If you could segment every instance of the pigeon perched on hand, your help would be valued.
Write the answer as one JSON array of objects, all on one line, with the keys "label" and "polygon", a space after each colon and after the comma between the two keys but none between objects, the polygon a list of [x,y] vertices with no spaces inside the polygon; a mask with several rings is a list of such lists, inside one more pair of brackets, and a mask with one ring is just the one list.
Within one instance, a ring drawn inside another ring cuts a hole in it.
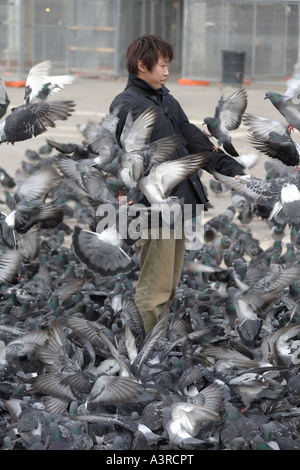
[{"label": "pigeon perched on hand", "polygon": [[231,96],[229,96],[226,100],[221,96],[215,109],[215,113],[213,117],[205,117],[204,122],[207,126],[210,136],[214,137],[218,142],[218,146],[222,146],[227,153],[235,157],[240,156],[231,142],[231,138],[230,131],[238,129],[241,123],[243,115],[246,109],[248,101],[246,92],[244,88],[236,90]]},{"label": "pigeon perched on hand", "polygon": [[269,99],[274,107],[275,107],[286,120],[288,124],[288,129],[290,133],[295,127],[300,132],[300,105],[299,107],[300,99],[300,66],[294,72],[292,76],[286,83],[286,89],[283,95],[279,93],[274,91],[266,91],[264,99]]}]

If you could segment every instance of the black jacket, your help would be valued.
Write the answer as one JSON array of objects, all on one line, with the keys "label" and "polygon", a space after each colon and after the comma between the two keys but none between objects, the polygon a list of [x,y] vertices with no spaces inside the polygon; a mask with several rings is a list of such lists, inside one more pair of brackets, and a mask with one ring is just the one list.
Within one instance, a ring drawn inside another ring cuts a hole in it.
[{"label": "black jacket", "polygon": [[[212,169],[222,174],[230,176],[240,175],[244,174],[242,167],[234,158],[226,154],[220,150],[213,152],[214,146],[202,131],[195,125],[189,122],[188,118],[179,103],[170,93],[168,89],[164,86],[159,90],[155,90],[152,86],[135,75],[129,74],[128,81],[125,90],[115,97],[110,107],[111,113],[117,105],[122,104],[116,133],[119,140],[129,110],[131,110],[134,120],[145,110],[153,105],[158,110],[157,117],[153,130],[151,134],[150,141],[155,141],[161,138],[177,134],[182,138],[183,143],[178,149],[174,158],[179,158],[189,154],[197,153],[207,149],[212,151],[209,161],[203,169],[211,173]],[[203,186],[197,174],[196,174],[182,182],[173,190],[172,194],[184,199],[184,204],[203,204],[206,210],[206,204],[208,200],[205,194]]]}]

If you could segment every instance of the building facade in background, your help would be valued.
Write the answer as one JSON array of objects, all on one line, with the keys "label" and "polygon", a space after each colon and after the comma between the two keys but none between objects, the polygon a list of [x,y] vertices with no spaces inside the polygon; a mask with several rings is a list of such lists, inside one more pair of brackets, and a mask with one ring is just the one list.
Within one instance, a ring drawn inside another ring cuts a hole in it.
[{"label": "building facade in background", "polygon": [[144,33],[153,33],[161,36],[173,44],[175,51],[172,73],[179,77],[196,80],[220,81],[222,77],[222,59],[223,51],[243,52],[245,57],[244,74],[247,79],[260,81],[280,80],[290,75],[299,61],[299,1],[261,0],[114,0],[0,0],[0,42],[2,54],[0,63],[1,77],[10,76],[20,80],[24,79],[32,65],[43,60],[50,59],[53,63],[53,73],[73,73],[89,76],[109,76],[116,77],[126,75],[125,59],[127,47],[130,41]]}]

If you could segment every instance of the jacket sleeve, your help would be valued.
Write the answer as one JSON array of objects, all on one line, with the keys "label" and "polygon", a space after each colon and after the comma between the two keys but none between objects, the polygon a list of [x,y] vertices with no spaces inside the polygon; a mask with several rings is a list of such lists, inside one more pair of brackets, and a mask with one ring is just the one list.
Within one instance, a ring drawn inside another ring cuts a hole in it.
[{"label": "jacket sleeve", "polygon": [[209,158],[209,162],[202,168],[210,173],[214,171],[229,176],[244,175],[243,167],[232,157],[221,150],[215,151],[212,143],[204,133],[195,125],[190,122],[181,107],[179,107],[179,122],[180,130],[186,142],[186,147],[190,154],[200,152],[204,150],[210,150],[211,154]]}]

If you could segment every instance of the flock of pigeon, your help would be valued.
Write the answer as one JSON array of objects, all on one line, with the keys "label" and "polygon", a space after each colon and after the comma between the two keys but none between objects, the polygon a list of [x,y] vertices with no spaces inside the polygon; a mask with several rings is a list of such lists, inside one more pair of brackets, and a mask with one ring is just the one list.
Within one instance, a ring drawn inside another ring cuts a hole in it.
[{"label": "flock of pigeon", "polygon": [[[169,315],[166,335],[164,323],[160,323],[146,336],[134,299],[135,285],[139,272],[139,256],[132,237],[119,238],[121,214],[146,195],[154,207],[175,202],[169,195],[178,182],[201,169],[209,157],[205,152],[179,161],[169,160],[180,141],[173,137],[149,144],[156,113],[150,108],[134,122],[129,113],[119,147],[115,140],[118,109],[98,123],[88,122],[80,127],[83,145],[56,142],[50,139],[37,151],[27,150],[21,169],[13,177],[1,168],[0,178],[7,211],[0,216],[0,450],[144,450],[159,451],[182,450],[300,450],[300,233],[298,147],[291,137],[291,127],[300,131],[300,112],[296,91],[300,89],[299,74],[295,74],[289,81],[284,97],[269,91],[266,95],[286,119],[286,124],[246,113],[247,95],[243,88],[225,100],[220,98],[213,118],[204,118],[210,135],[236,158],[240,158],[231,143],[230,132],[244,122],[250,142],[256,149],[271,157],[266,166],[266,178],[261,180],[248,175],[235,178],[214,174],[222,189],[231,190],[232,205],[205,223],[202,248],[187,251],[181,278]],[[51,63],[47,61],[33,67],[27,78],[24,103],[13,110],[0,125],[0,141],[12,143],[28,139],[46,131],[59,120],[67,119],[74,108],[73,101],[51,101],[50,96],[72,82],[73,76],[49,76]],[[250,230],[253,217],[262,217],[269,226],[273,242],[264,250]],[[103,229],[104,208],[114,207],[117,215],[112,225]],[[282,241],[285,230],[289,230],[290,240],[285,247]]]}]

